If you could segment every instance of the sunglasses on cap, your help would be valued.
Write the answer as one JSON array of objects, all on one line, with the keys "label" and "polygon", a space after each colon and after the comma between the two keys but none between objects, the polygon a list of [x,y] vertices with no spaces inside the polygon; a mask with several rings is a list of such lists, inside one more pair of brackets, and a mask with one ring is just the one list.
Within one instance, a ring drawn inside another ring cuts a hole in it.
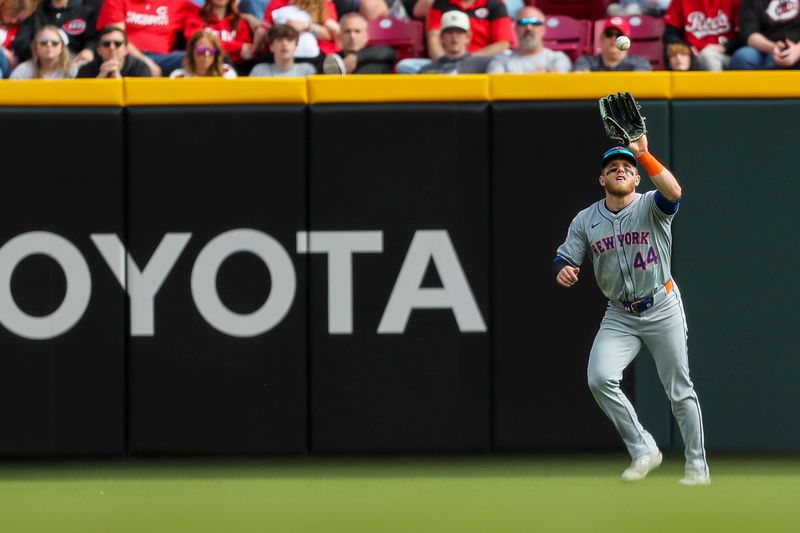
[{"label": "sunglasses on cap", "polygon": [[611,28],[607,28],[609,29],[604,30],[603,35],[604,37],[609,38],[615,38],[623,35],[623,34],[620,30]]},{"label": "sunglasses on cap", "polygon": [[525,18],[521,18],[516,21],[516,25],[521,26],[533,25],[534,26],[540,26],[544,24],[541,19],[533,17],[527,17]]},{"label": "sunglasses on cap", "polygon": [[117,48],[119,48],[125,44],[126,43],[122,40],[100,40],[99,45],[105,48],[109,48],[113,45]]},{"label": "sunglasses on cap", "polygon": [[41,39],[37,41],[40,46],[45,46],[49,45],[54,47],[59,45],[63,43],[62,42],[61,40],[53,39]]},{"label": "sunglasses on cap", "polygon": [[195,48],[195,52],[201,55],[207,55],[211,56],[216,55],[217,51],[217,49],[216,48],[212,46],[208,47],[201,45],[196,47]]}]

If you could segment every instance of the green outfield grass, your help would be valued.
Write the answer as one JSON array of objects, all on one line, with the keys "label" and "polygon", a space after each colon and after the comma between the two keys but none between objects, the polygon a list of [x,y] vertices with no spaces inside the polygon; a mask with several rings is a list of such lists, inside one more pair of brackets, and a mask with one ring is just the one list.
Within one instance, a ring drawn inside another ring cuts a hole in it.
[{"label": "green outfield grass", "polygon": [[0,531],[4,533],[29,532],[229,532],[234,531],[295,532],[663,532],[800,532],[800,457],[760,458],[711,457],[712,486],[684,487],[676,484],[682,473],[682,459],[677,456],[666,456],[663,466],[642,482],[624,485],[618,477],[629,461],[624,456],[616,454],[599,456],[449,457],[351,459],[309,458],[236,461],[170,461],[135,460],[82,463],[70,462],[0,461]]}]

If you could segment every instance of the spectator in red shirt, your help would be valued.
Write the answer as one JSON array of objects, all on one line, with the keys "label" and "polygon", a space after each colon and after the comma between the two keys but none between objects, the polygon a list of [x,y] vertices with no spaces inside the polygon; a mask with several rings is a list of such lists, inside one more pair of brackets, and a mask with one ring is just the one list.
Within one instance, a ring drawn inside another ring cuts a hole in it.
[{"label": "spectator in red shirt", "polygon": [[459,10],[464,12],[469,16],[472,36],[468,46],[468,51],[473,55],[491,57],[510,48],[515,39],[512,20],[508,14],[505,4],[503,0],[435,0],[428,15],[428,28],[427,37],[428,51],[430,58],[434,60],[444,55],[440,37],[441,29],[441,17],[444,12],[452,10]]},{"label": "spectator in red shirt", "polygon": [[182,34],[187,16],[197,12],[199,8],[189,0],[104,0],[98,18],[98,29],[110,25],[126,30],[129,38],[128,53],[134,57],[143,60],[151,70],[153,76],[167,76],[174,70],[181,67],[184,55],[184,51],[175,49],[178,39]]},{"label": "spectator in red shirt", "polygon": [[0,78],[7,77],[13,68],[17,66],[19,60],[14,52],[12,47],[16,36],[18,32],[20,23],[32,16],[39,6],[39,0],[0,0]]},{"label": "spectator in red shirt", "polygon": [[688,42],[697,61],[698,67],[703,70],[720,71],[727,68],[732,53],[737,45],[737,36],[740,12],[740,0],[673,0],[664,16],[665,27],[663,39],[665,45]]},{"label": "spectator in red shirt", "polygon": [[427,21],[427,48],[430,59],[410,58],[403,59],[396,64],[395,69],[398,74],[413,74],[445,54],[440,40],[442,13],[453,10],[465,12],[470,18],[471,36],[467,51],[476,56],[491,57],[509,49],[515,41],[513,22],[507,11],[504,0],[433,0],[433,4],[428,12]]},{"label": "spectator in red shirt", "polygon": [[241,16],[234,0],[207,0],[199,12],[187,15],[184,32],[187,42],[200,30],[212,31],[219,39],[225,52],[236,67],[240,68],[254,57],[253,41],[250,27],[245,18]]}]

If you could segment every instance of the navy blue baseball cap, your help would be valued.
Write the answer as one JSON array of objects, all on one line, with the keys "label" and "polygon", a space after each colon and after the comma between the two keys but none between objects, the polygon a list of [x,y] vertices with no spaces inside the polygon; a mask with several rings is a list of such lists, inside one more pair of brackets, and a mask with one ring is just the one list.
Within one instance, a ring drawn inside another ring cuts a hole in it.
[{"label": "navy blue baseball cap", "polygon": [[634,154],[630,150],[626,148],[621,146],[617,146],[609,149],[604,153],[603,158],[601,164],[601,168],[605,167],[608,162],[613,159],[620,158],[627,160],[633,164],[633,165],[637,165],[637,160]]}]

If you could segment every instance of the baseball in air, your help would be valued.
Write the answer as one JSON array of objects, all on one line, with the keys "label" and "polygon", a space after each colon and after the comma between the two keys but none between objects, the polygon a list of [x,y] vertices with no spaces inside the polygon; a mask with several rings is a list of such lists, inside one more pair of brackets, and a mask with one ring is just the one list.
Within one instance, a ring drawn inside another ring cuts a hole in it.
[{"label": "baseball in air", "polygon": [[624,51],[628,49],[630,47],[631,43],[630,39],[626,36],[624,35],[620,35],[616,40],[616,46],[619,50]]}]

